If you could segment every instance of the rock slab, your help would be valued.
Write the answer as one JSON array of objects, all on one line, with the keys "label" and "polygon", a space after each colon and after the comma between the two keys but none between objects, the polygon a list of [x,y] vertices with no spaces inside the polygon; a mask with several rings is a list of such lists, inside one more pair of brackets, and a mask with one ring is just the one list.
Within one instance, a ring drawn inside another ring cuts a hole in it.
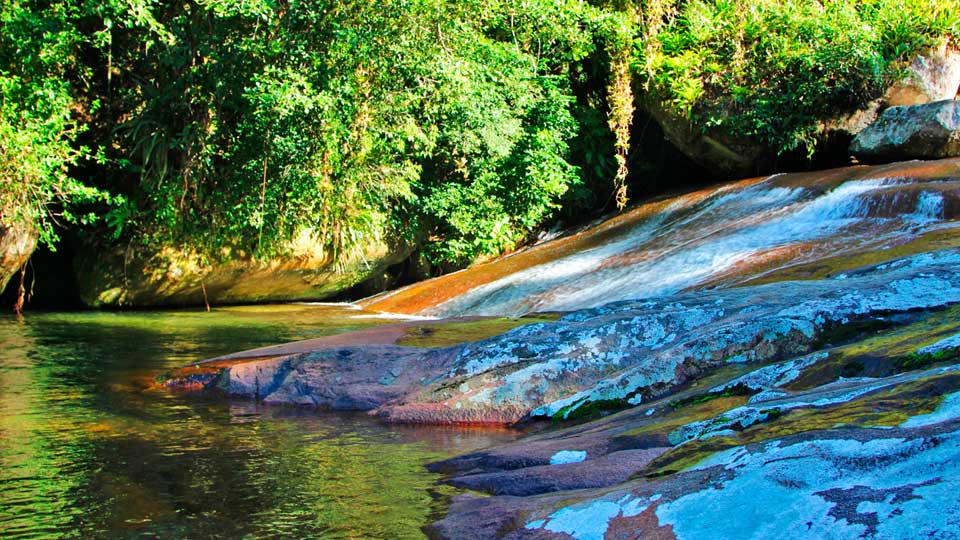
[{"label": "rock slab", "polygon": [[564,418],[601,408],[622,408],[665,396],[709,371],[725,366],[766,363],[808,353],[834,329],[899,313],[942,307],[960,301],[960,249],[949,249],[899,259],[828,279],[788,282],[621,302],[571,314],[555,322],[531,324],[486,340],[446,348],[422,349],[392,345],[349,346],[263,359],[251,359],[222,369],[207,385],[231,394],[276,403],[304,404],[339,409],[369,410],[391,422],[446,424],[513,424],[533,416]]}]

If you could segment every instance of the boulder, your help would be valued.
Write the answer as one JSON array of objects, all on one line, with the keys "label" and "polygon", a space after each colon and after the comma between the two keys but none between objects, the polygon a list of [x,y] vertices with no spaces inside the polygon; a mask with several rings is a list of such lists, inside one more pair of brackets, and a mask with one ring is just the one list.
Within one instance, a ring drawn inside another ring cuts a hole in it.
[{"label": "boulder", "polygon": [[932,48],[916,56],[907,69],[904,78],[889,88],[883,100],[887,106],[897,106],[916,105],[956,98],[960,84],[960,52],[944,44],[939,47]]},{"label": "boulder", "polygon": [[960,156],[960,102],[950,99],[932,103],[917,105],[891,107],[884,111],[879,120],[875,122],[859,133],[851,144],[850,151],[859,161],[879,163],[908,159],[931,159]]},{"label": "boulder", "polygon": [[695,163],[714,174],[724,178],[744,177],[756,173],[757,164],[766,151],[762,145],[752,140],[733,136],[719,129],[711,129],[706,131],[686,117],[678,114],[676,110],[667,106],[654,97],[641,100],[640,108],[652,117],[661,128],[666,139]]},{"label": "boulder", "polygon": [[133,243],[121,247],[105,249],[91,244],[78,253],[76,265],[80,298],[90,307],[138,307],[202,305],[206,302],[213,304],[234,304],[325,299],[380,275],[388,266],[401,262],[409,253],[411,248],[391,246],[381,242],[374,242],[343,260],[336,262],[321,244],[305,234],[301,239],[284,247],[285,255],[267,259],[258,259],[245,253],[225,252],[214,261],[198,252],[170,245],[155,249],[138,246]]},{"label": "boulder", "polygon": [[7,224],[0,222],[0,292],[4,289],[12,276],[18,272],[29,259],[38,243],[38,233],[35,227],[22,223]]}]

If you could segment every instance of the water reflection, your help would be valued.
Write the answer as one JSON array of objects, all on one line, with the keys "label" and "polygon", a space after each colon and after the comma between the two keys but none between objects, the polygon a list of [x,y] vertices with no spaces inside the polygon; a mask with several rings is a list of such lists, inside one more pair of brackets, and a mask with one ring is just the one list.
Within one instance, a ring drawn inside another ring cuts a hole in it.
[{"label": "water reflection", "polygon": [[357,313],[331,306],[274,306],[201,312],[32,314],[23,322],[0,317],[0,538],[352,538],[423,539],[420,529],[445,504],[435,477],[422,467],[431,460],[512,439],[517,435],[511,431],[386,427],[361,414],[334,414],[288,408],[261,407],[249,402],[216,402],[145,389],[154,374],[189,361],[283,341],[316,337],[385,321],[351,318]]}]

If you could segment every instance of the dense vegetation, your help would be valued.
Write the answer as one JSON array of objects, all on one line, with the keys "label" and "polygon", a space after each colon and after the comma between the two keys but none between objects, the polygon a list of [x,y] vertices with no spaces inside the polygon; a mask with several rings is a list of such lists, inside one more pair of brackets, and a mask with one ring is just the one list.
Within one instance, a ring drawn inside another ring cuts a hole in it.
[{"label": "dense vegetation", "polygon": [[900,0],[862,0],[856,1],[762,0],[751,2],[719,0],[712,2],[690,1],[660,25],[639,69],[660,97],[693,116],[696,123],[707,128],[720,126],[733,135],[755,139],[780,152],[801,148],[813,152],[821,121],[840,111],[853,111],[878,97],[916,51],[960,33],[960,10],[956,1]]},{"label": "dense vegetation", "polygon": [[200,250],[215,258],[230,254],[279,255],[292,238],[310,234],[335,258],[351,253],[378,237],[415,246],[434,263],[459,264],[511,248],[563,210],[570,215],[625,201],[627,185],[644,183],[643,151],[630,136],[634,108],[652,100],[703,129],[721,128],[768,146],[774,152],[814,147],[821,120],[837,110],[851,110],[876,97],[916,50],[960,35],[957,3],[937,0],[870,0],[848,1],[645,0],[641,2],[388,0],[384,2],[221,0],[166,2],[156,0],[48,1],[8,0],[0,9],[0,222],[36,221],[47,243],[56,241],[57,222],[88,224],[100,242],[134,242],[146,245],[174,244]]}]

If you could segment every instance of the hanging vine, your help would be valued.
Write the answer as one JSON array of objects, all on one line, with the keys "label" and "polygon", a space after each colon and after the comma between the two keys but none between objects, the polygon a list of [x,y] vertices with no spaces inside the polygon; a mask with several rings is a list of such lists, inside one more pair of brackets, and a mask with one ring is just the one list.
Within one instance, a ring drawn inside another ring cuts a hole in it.
[{"label": "hanging vine", "polygon": [[630,143],[631,126],[634,112],[634,101],[630,63],[632,41],[628,33],[624,28],[611,42],[608,48],[610,59],[610,81],[607,91],[607,96],[609,111],[608,124],[615,137],[614,145],[617,168],[614,178],[614,193],[618,209],[622,210],[628,202],[626,180],[629,172],[627,162]]}]

